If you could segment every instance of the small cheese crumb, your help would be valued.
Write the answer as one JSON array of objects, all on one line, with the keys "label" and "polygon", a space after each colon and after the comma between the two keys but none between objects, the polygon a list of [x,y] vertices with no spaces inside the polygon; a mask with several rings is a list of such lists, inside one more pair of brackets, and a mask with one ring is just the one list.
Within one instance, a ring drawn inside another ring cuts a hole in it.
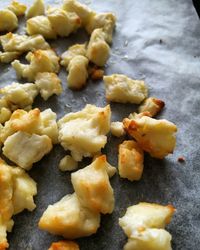
[{"label": "small cheese crumb", "polygon": [[112,135],[117,136],[115,137],[120,137],[125,135],[125,132],[124,127],[122,122],[111,122],[111,131]]},{"label": "small cheese crumb", "polygon": [[59,169],[62,171],[72,171],[77,169],[78,167],[78,162],[73,159],[72,156],[68,155],[64,157],[60,160],[59,165]]},{"label": "small cheese crumb", "polygon": [[42,97],[45,101],[49,99],[48,98],[54,94],[58,95],[62,93],[62,88],[61,81],[58,76],[54,73],[48,72],[43,72],[37,74],[35,83],[37,86],[39,90]]}]

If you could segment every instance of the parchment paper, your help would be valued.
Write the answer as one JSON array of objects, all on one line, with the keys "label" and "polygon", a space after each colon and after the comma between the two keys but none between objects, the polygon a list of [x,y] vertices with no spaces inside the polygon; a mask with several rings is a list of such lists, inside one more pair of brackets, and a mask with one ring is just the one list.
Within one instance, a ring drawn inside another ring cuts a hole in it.
[{"label": "parchment paper", "polygon": [[[145,166],[142,179],[138,182],[132,182],[120,179],[118,175],[114,176],[111,181],[115,192],[116,204],[113,214],[102,216],[100,230],[93,236],[78,240],[81,250],[121,250],[126,241],[126,237],[118,225],[118,218],[124,215],[127,207],[141,201],[156,202],[163,204],[173,204],[177,210],[171,224],[167,227],[173,238],[173,250],[195,250],[200,249],[200,168],[199,160],[200,154],[200,114],[199,110],[200,106],[200,23],[191,0],[111,0],[101,1],[93,0],[89,5],[99,12],[112,11],[116,13],[118,20],[113,40],[112,53],[106,68],[106,74],[117,73],[122,73],[134,78],[145,79],[150,89],[150,95],[160,98],[165,101],[166,107],[159,117],[167,119],[177,124],[179,129],[177,137],[177,146],[174,154],[161,161],[145,155]],[[65,195],[73,192],[70,180],[70,174],[60,172],[57,167],[60,159],[66,154],[60,145],[54,147],[51,153],[33,167],[29,173],[38,184],[38,194],[35,199],[38,208],[33,212],[24,212],[14,217],[15,223],[13,231],[9,236],[10,250],[47,250],[52,241],[61,239],[38,229],[37,224],[40,217],[48,205],[57,201]],[[64,91],[60,97],[51,97],[46,103],[39,97],[33,106],[44,109],[49,107],[58,114],[58,118],[71,111],[77,111],[84,107],[87,102],[101,106],[106,105],[103,82],[89,82],[84,90],[77,92],[71,91],[66,86],[66,73],[63,68],[59,75],[62,80]],[[60,55],[71,44],[88,40],[87,34],[81,31],[69,37],[50,42]],[[111,164],[117,166],[117,153],[118,145],[123,139],[117,139],[109,135],[105,151]],[[113,121],[122,119],[138,108],[134,105],[111,104]],[[0,84],[3,86],[17,80],[14,70],[10,66],[0,65]],[[186,163],[178,163],[177,158],[182,155],[186,158]],[[22,18],[20,32],[23,33],[24,22]],[[1,8],[9,3],[1,0]],[[85,166],[90,162],[86,160],[79,167]],[[55,1],[45,1],[50,4]]]}]

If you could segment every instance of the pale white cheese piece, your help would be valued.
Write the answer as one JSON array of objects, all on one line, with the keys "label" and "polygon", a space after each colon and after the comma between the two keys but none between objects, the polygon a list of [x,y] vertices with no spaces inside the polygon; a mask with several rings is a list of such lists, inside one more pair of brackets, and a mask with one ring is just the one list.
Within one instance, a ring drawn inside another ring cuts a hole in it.
[{"label": "pale white cheese piece", "polygon": [[75,89],[79,89],[83,87],[86,83],[88,77],[88,73],[87,69],[89,61],[88,60],[85,56],[80,55],[76,55],[78,56],[73,57],[71,61],[69,62],[68,69],[69,75],[68,73],[67,81],[68,87]]},{"label": "pale white cheese piece", "polygon": [[10,109],[11,110],[15,110],[18,108],[26,109],[30,109],[36,96],[38,95],[38,90],[36,85],[32,83],[20,84],[15,82],[11,84],[6,86],[5,87],[0,89],[0,93],[3,97],[7,104]]},{"label": "pale white cheese piece", "polygon": [[70,113],[66,115],[58,121],[59,133],[59,140],[61,144],[65,150],[70,150],[73,158],[77,161],[81,161],[83,157],[91,157],[95,155],[104,147],[107,141],[106,135],[110,129],[110,121],[111,111],[109,105],[103,108],[97,107],[93,105],[87,104],[84,109],[78,112],[74,113]]},{"label": "pale white cheese piece", "polygon": [[26,5],[15,0],[13,0],[7,8],[14,13],[15,13],[16,16],[20,16],[24,15],[27,8]]},{"label": "pale white cheese piece", "polygon": [[80,55],[85,56],[86,54],[86,45],[85,43],[83,44],[76,44],[69,47],[67,51],[64,52],[61,56],[61,65],[66,66],[64,67],[68,67],[69,63],[75,56]]},{"label": "pale white cheese piece", "polygon": [[125,132],[124,127],[122,122],[116,121],[118,122],[111,122],[111,134],[117,137],[120,137],[125,135]]},{"label": "pale white cheese piece", "polygon": [[47,16],[50,22],[53,29],[56,33],[58,36],[65,37],[74,32],[81,26],[81,21],[79,17],[76,13],[67,12],[64,10],[60,8],[50,7],[47,12]]},{"label": "pale white cheese piece", "polygon": [[138,104],[140,103],[147,97],[148,93],[148,89],[144,81],[140,80],[134,80],[124,75],[120,74],[112,74],[114,75],[104,76],[103,78],[105,86],[106,94],[106,99],[109,101],[124,103],[133,103]]},{"label": "pale white cheese piece", "polygon": [[62,87],[60,78],[54,73],[47,72],[37,73],[35,83],[38,88],[40,93],[42,97],[45,101],[54,94],[59,95],[62,93]]},{"label": "pale white cheese piece", "polygon": [[27,20],[26,25],[26,32],[30,35],[40,34],[46,39],[54,39],[57,37],[56,32],[53,28],[52,29],[51,23],[47,16],[39,15],[41,16],[36,16],[31,18]]},{"label": "pale white cheese piece", "polygon": [[17,214],[21,212],[25,209],[32,211],[36,208],[36,204],[34,203],[33,196],[35,196],[37,193],[37,189],[36,182],[22,169],[18,167],[12,169],[13,179],[14,177],[14,189],[12,203],[13,201],[14,210],[14,214]]},{"label": "pale white cheese piece", "polygon": [[62,171],[72,171],[77,169],[78,167],[78,162],[73,159],[72,156],[68,155],[67,155],[60,160],[58,168]]},{"label": "pale white cheese piece", "polygon": [[28,10],[26,14],[26,18],[28,19],[36,16],[45,15],[45,8],[44,1],[42,0],[34,0],[33,4],[32,5]]},{"label": "pale white cheese piece", "polygon": [[153,118],[146,116],[136,116],[136,118],[131,119],[125,118],[123,121],[124,126],[126,130],[138,143],[143,150],[147,152],[153,157],[162,159],[163,158],[169,154],[172,153],[175,147],[176,143],[176,138],[175,133],[177,132],[177,128],[176,125],[169,121],[164,119],[160,120],[157,120]]},{"label": "pale white cheese piece", "polygon": [[62,235],[63,237],[72,239],[92,235],[96,232],[100,225],[100,214],[96,213],[85,207],[81,205],[78,198],[76,194],[68,195],[64,197],[59,201],[53,205],[49,205],[47,209],[44,212],[39,222],[39,228],[47,231],[53,234]]},{"label": "pale white cheese piece", "polygon": [[95,212],[106,214],[107,213],[112,213],[114,208],[114,193],[109,181],[109,177],[107,171],[107,163],[105,155],[99,157],[88,166],[71,174],[71,178],[72,184],[74,188],[76,194],[82,205],[86,207]]},{"label": "pale white cheese piece", "polygon": [[172,238],[170,233],[163,229],[159,229],[151,228],[152,229],[147,229],[143,232],[141,232],[138,236],[129,238],[123,249],[126,250],[168,250],[172,250],[171,244],[171,240]]},{"label": "pale white cheese piece", "polygon": [[110,48],[106,41],[106,35],[102,28],[98,28],[93,31],[91,35],[87,49],[86,55],[90,61],[97,65],[97,66],[101,66],[100,67],[105,65],[109,57],[110,49]]},{"label": "pale white cheese piece", "polygon": [[7,9],[2,9],[4,10],[0,10],[0,32],[11,31],[15,30],[18,26],[18,20],[16,15],[11,10]]},{"label": "pale white cheese piece", "polygon": [[[7,158],[15,163],[24,169],[28,170],[31,169],[32,165],[36,162],[42,159],[42,157],[50,152],[52,148],[52,142],[50,138],[48,136],[44,135],[28,134],[29,133],[19,131],[12,135],[8,137],[4,143],[3,152],[3,153]],[[15,150],[12,149],[14,148]]]},{"label": "pale white cheese piece", "polygon": [[25,171],[18,167],[10,166],[7,164],[0,158],[0,201],[1,199],[0,206],[0,249],[6,249],[9,245],[6,238],[7,234],[6,231],[11,232],[14,223],[12,219],[13,214],[17,214],[25,209],[32,211],[36,206],[32,197],[37,194],[37,189],[35,181],[28,175]]},{"label": "pale white cheese piece", "polygon": [[29,52],[26,57],[26,59],[31,63],[29,64],[23,64],[19,62],[21,61],[16,60],[12,62],[12,65],[16,72],[18,77],[21,78],[21,77],[26,78],[30,81],[34,81],[37,75],[37,73],[42,72],[51,72],[58,73],[60,68],[59,63],[59,58],[53,50],[49,49],[45,50],[37,50],[33,52]]},{"label": "pale white cheese piece", "polygon": [[48,43],[45,40],[42,35],[33,35],[31,36],[14,34],[10,32],[5,35],[0,36],[0,41],[4,51],[11,52],[20,52],[22,53],[28,51],[33,51],[39,49],[49,49],[50,47]]},{"label": "pale white cheese piece", "polygon": [[76,0],[64,0],[63,5],[63,9],[69,12],[75,12],[80,18],[83,26],[86,26],[89,21],[91,17],[92,16],[93,16],[95,12],[93,11],[87,6],[81,3]]},{"label": "pale white cheese piece", "polygon": [[128,207],[126,213],[123,217],[119,219],[119,224],[129,239],[127,244],[124,246],[124,250],[144,250],[148,249],[153,250],[171,250],[171,236],[164,228],[170,221],[175,210],[171,205],[164,206],[157,204],[141,202],[139,204]]},{"label": "pale white cheese piece", "polygon": [[9,63],[18,58],[21,54],[21,52],[0,52],[0,62],[3,63]]},{"label": "pale white cheese piece", "polygon": [[89,34],[91,34],[94,30],[98,28],[102,28],[106,35],[106,40],[109,44],[110,43],[112,42],[112,38],[113,32],[115,26],[116,20],[116,16],[112,13],[101,13],[99,14],[95,13],[90,17],[89,21],[86,26],[86,29]]},{"label": "pale white cheese piece", "polygon": [[45,110],[40,113],[40,118],[41,122],[38,130],[38,134],[42,135],[46,135],[50,138],[51,138],[53,144],[59,143],[58,142],[58,130],[57,121],[56,123],[57,116],[55,112],[53,112],[50,108]]}]

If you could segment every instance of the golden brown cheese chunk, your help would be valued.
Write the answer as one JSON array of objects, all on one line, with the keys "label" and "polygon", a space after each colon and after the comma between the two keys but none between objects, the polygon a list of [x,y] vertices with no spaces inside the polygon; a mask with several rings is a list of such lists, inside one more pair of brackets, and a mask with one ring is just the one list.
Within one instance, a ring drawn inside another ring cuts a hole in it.
[{"label": "golden brown cheese chunk", "polygon": [[59,140],[61,144],[65,150],[70,150],[73,158],[77,161],[81,161],[83,157],[92,157],[102,149],[105,145],[107,141],[106,135],[110,129],[110,121],[111,111],[109,105],[103,108],[97,107],[95,105],[91,105],[87,104],[84,109],[78,112],[74,113],[70,113],[66,115],[58,121],[59,133]]},{"label": "golden brown cheese chunk", "polygon": [[131,181],[138,180],[141,178],[143,170],[143,164],[144,158],[143,151],[137,143],[138,142],[136,142],[132,140],[128,140],[130,141],[125,141],[121,144],[119,146],[118,165],[120,178],[121,177],[124,178],[126,178]]},{"label": "golden brown cheese chunk", "polygon": [[98,28],[93,31],[91,35],[87,49],[86,55],[90,61],[97,65],[97,66],[101,66],[100,67],[105,65],[109,57],[110,49],[110,48],[106,41],[106,35],[102,28]]},{"label": "golden brown cheese chunk", "polygon": [[26,25],[26,32],[30,35],[40,34],[46,39],[54,39],[57,37],[56,32],[53,28],[52,29],[51,23],[47,16],[39,15],[41,16],[36,16],[31,18],[27,20]]},{"label": "golden brown cheese chunk", "polygon": [[78,17],[76,13],[73,13],[67,12],[64,10],[63,9],[50,7],[47,12],[47,16],[50,22],[53,29],[56,33],[58,36],[65,37],[74,32],[81,26],[81,21],[79,17]]},{"label": "golden brown cheese chunk", "polygon": [[60,68],[59,63],[59,58],[53,50],[49,49],[47,50],[37,50],[33,52],[29,52],[26,57],[26,59],[31,63],[29,64],[23,64],[19,62],[21,61],[15,60],[15,61],[11,63],[16,72],[18,77],[21,78],[21,77],[26,78],[30,81],[34,81],[37,75],[37,73],[44,72],[51,72],[58,73]]},{"label": "golden brown cheese chunk", "polygon": [[40,110],[36,108],[27,112],[24,110],[19,109],[19,110],[14,111],[10,118],[11,119],[7,121],[3,127],[0,132],[0,138],[3,143],[9,136],[10,136],[16,132],[21,131],[26,132],[30,134],[47,135],[52,141],[52,143],[57,143],[58,141],[58,129],[56,119],[57,118],[56,113],[54,113],[51,109],[47,109],[42,112],[40,112]]},{"label": "golden brown cheese chunk", "polygon": [[39,49],[49,49],[50,47],[48,43],[45,40],[42,35],[36,35],[30,36],[14,34],[10,32],[6,34],[1,36],[0,37],[0,41],[4,51],[9,52],[20,52],[22,53],[28,51],[33,51]]},{"label": "golden brown cheese chunk", "polygon": [[59,241],[57,242],[53,242],[48,250],[80,250],[79,246],[76,242],[72,241]]},{"label": "golden brown cheese chunk", "polygon": [[147,97],[148,93],[148,89],[144,81],[136,80],[130,78],[124,75],[120,74],[112,74],[114,75],[104,76],[103,78],[105,86],[106,92],[106,99],[109,101],[124,103],[131,103],[138,104],[140,103]]},{"label": "golden brown cheese chunk", "polygon": [[[22,168],[28,170],[32,168],[33,163],[34,163],[42,159],[44,155],[48,154],[51,151],[52,147],[52,142],[50,138],[48,136],[44,135],[29,134],[25,132],[19,131],[8,137],[4,143],[3,149],[2,150],[4,155],[10,160],[18,165]],[[15,150],[12,149],[14,148]]]},{"label": "golden brown cheese chunk", "polygon": [[1,158],[0,160],[0,201],[1,199],[0,206],[0,249],[6,249],[9,245],[6,238],[7,234],[6,231],[11,232],[14,223],[11,217],[15,214],[19,213],[25,209],[32,211],[36,206],[32,197],[37,194],[36,184],[32,178],[21,169],[19,167],[15,167],[7,165]]},{"label": "golden brown cheese chunk", "polygon": [[177,128],[175,124],[164,119],[162,120],[157,120],[147,116],[143,116],[133,119],[129,119],[127,118],[123,120],[123,123],[126,130],[138,143],[143,150],[147,152],[153,157],[162,159],[163,158],[169,154],[172,153],[175,147],[176,143],[176,139],[175,134],[177,130]]},{"label": "golden brown cheese chunk", "polygon": [[113,190],[111,186],[109,181],[109,177],[107,171],[107,165],[106,156],[104,155],[99,157],[88,166],[78,171],[74,172],[71,176],[72,184],[74,188],[76,194],[82,205],[86,207],[95,212],[106,214],[107,213],[112,213],[114,208],[114,197]]},{"label": "golden brown cheese chunk", "polygon": [[26,16],[27,19],[37,16],[45,15],[45,10],[44,1],[42,0],[35,0],[32,5],[28,10]]},{"label": "golden brown cheese chunk", "polygon": [[69,62],[68,69],[69,74],[68,75],[67,79],[68,87],[75,89],[81,89],[86,83],[88,77],[88,73],[87,69],[89,61],[88,60],[85,56],[77,55],[79,56],[76,56]]},{"label": "golden brown cheese chunk", "polygon": [[127,209],[126,213],[123,217],[119,219],[119,224],[122,228],[129,239],[128,238],[128,243],[124,246],[124,250],[147,250],[145,249],[154,250],[171,250],[171,236],[164,228],[166,224],[170,223],[171,218],[175,210],[171,205],[167,206],[157,205],[159,204],[146,203],[142,202],[132,206]]},{"label": "golden brown cheese chunk", "polygon": [[14,13],[15,13],[16,16],[20,16],[24,15],[27,7],[26,6],[26,5],[17,1],[13,0],[9,6],[8,5],[8,9]]},{"label": "golden brown cheese chunk", "polygon": [[93,11],[85,5],[75,0],[64,0],[63,7],[62,7],[65,11],[70,12],[75,12],[80,18],[83,26],[85,27],[89,21],[92,16],[93,16],[95,12]]},{"label": "golden brown cheese chunk", "polygon": [[86,54],[86,44],[77,44],[70,46],[67,51],[64,52],[61,56],[61,65],[66,67],[67,68],[71,60],[76,56],[80,55],[85,56]]},{"label": "golden brown cheese chunk", "polygon": [[62,87],[60,78],[54,73],[44,72],[43,73],[39,73],[36,75],[36,79],[35,83],[38,88],[40,93],[42,97],[45,101],[54,94],[59,95],[62,93]]},{"label": "golden brown cheese chunk", "polygon": [[5,123],[4,127],[1,129],[0,134],[1,141],[4,142],[10,136],[16,132],[21,131],[29,133],[39,133],[40,129],[40,123],[41,125],[40,116],[40,110],[38,109],[31,110],[28,112],[25,111],[21,109],[17,109],[19,110],[14,111],[11,116],[9,120]]},{"label": "golden brown cheese chunk", "polygon": [[98,28],[102,28],[106,35],[106,38],[105,38],[108,43],[111,43],[112,41],[112,36],[116,21],[116,18],[114,14],[112,13],[102,13],[98,14],[95,13],[90,17],[89,21],[86,26],[86,29],[89,34],[91,34],[94,30]]},{"label": "golden brown cheese chunk", "polygon": [[18,20],[16,15],[11,10],[7,9],[2,9],[4,10],[0,10],[0,32],[11,31],[15,30],[18,26]]},{"label": "golden brown cheese chunk", "polygon": [[153,117],[155,116],[164,108],[165,104],[162,100],[156,98],[150,97],[151,98],[147,98],[142,104],[139,108],[139,112],[141,113],[142,112],[149,112],[152,118]]},{"label": "golden brown cheese chunk", "polygon": [[79,201],[76,194],[68,195],[64,197],[59,201],[53,205],[49,205],[48,207],[40,219],[39,224],[39,228],[47,231],[53,234],[61,235],[66,238],[71,239],[88,236],[94,234],[100,226],[100,214],[94,212],[87,208],[82,206]]}]

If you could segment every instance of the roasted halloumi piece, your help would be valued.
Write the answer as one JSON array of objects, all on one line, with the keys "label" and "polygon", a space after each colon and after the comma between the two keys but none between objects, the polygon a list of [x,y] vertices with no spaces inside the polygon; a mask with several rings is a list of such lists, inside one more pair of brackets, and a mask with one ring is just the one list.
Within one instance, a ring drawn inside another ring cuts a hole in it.
[{"label": "roasted halloumi piece", "polygon": [[62,92],[62,87],[60,78],[54,73],[48,72],[37,73],[35,83],[38,88],[41,95],[44,100],[49,100],[47,99],[53,95],[53,94],[60,95]]},{"label": "roasted halloumi piece", "polygon": [[118,165],[119,173],[120,177],[125,178],[126,178],[131,181],[138,180],[141,178],[143,170],[143,164],[144,158],[143,151],[139,145],[138,144],[138,143],[132,140],[128,140],[130,141],[125,141],[121,144],[119,146]]},{"label": "roasted halloumi piece", "polygon": [[110,184],[107,169],[107,164],[106,157],[107,156],[103,155],[99,157],[88,166],[78,171],[74,172],[71,176],[72,184],[74,188],[76,194],[82,205],[86,207],[95,212],[106,214],[107,213],[112,213],[114,208],[114,195],[113,190]]},{"label": "roasted halloumi piece", "polygon": [[2,9],[4,10],[0,10],[0,32],[11,31],[15,30],[18,26],[18,20],[16,15],[15,14],[15,13],[8,9]]},{"label": "roasted halloumi piece", "polygon": [[65,150],[70,150],[73,158],[77,161],[81,161],[83,157],[92,157],[102,149],[105,145],[107,141],[106,135],[110,129],[110,119],[111,113],[109,105],[103,108],[100,108],[93,105],[87,104],[84,109],[78,112],[74,113],[70,113],[66,115],[58,121],[59,133],[59,141]]},{"label": "roasted halloumi piece", "polygon": [[175,124],[164,119],[160,120],[157,120],[148,116],[144,116],[140,117],[138,115],[138,117],[131,119],[125,118],[123,121],[124,126],[126,130],[138,143],[143,150],[147,152],[153,157],[157,158],[161,158],[161,159],[168,155],[168,154],[173,153],[176,143],[176,138],[175,134],[177,130],[177,128]]},{"label": "roasted halloumi piece", "polygon": [[100,214],[96,213],[85,207],[81,205],[78,198],[76,194],[67,195],[59,201],[53,205],[49,205],[47,209],[44,212],[39,222],[39,228],[43,230],[47,231],[53,234],[61,235],[66,238],[71,239],[88,236],[94,234],[100,226]]},{"label": "roasted halloumi piece", "polygon": [[12,65],[15,70],[19,79],[20,77],[26,78],[30,81],[34,81],[37,75],[37,73],[44,72],[51,72],[58,73],[60,68],[59,63],[59,58],[53,50],[49,49],[47,50],[37,50],[33,52],[29,52],[26,57],[26,59],[31,63],[29,64],[23,64],[19,62],[21,61],[16,60],[12,62]]},{"label": "roasted halloumi piece", "polygon": [[138,204],[128,207],[126,213],[123,217],[119,219],[119,224],[122,228],[128,238],[128,243],[124,246],[124,250],[171,250],[171,236],[164,228],[170,221],[172,217],[175,210],[171,205],[165,206],[160,205],[156,204],[142,202]]},{"label": "roasted halloumi piece", "polygon": [[106,99],[109,101],[124,103],[133,103],[138,104],[140,103],[147,97],[148,93],[148,89],[144,81],[138,80],[134,80],[124,75],[118,74],[112,74],[114,75],[104,76],[103,78],[105,86],[106,94]]}]

